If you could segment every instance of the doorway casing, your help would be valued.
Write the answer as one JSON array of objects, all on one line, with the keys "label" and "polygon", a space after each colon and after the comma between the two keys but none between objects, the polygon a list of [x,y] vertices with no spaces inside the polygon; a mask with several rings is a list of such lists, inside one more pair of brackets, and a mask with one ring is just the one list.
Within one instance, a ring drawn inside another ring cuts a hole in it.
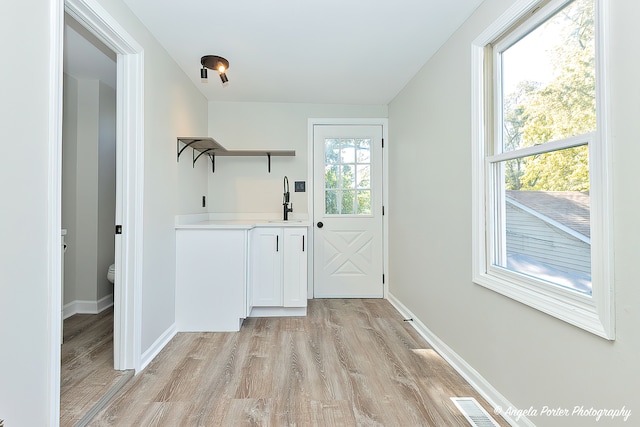
[{"label": "doorway casing", "polygon": [[50,245],[49,256],[49,328],[50,332],[49,349],[49,411],[50,425],[58,425],[60,415],[60,311],[63,303],[61,299],[60,255],[62,144],[62,94],[64,13],[66,12],[117,54],[116,125],[116,223],[122,225],[122,234],[115,237],[114,334],[114,368],[119,370],[130,369],[139,370],[141,366],[141,300],[142,276],[144,145],[143,108],[143,78],[144,53],[142,48],[95,0],[53,0],[51,11],[51,32],[50,117],[49,166],[48,229]]}]

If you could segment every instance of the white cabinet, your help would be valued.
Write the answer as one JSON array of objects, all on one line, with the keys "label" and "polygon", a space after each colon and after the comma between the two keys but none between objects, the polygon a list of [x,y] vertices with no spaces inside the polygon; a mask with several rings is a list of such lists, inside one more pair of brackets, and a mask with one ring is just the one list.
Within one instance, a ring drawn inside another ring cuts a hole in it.
[{"label": "white cabinet", "polygon": [[[307,227],[257,227],[251,231],[250,291],[252,295],[253,309],[252,316],[287,315],[305,315],[307,303]],[[265,307],[298,308],[306,308],[302,310],[264,310]]]},{"label": "white cabinet", "polygon": [[307,307],[307,301],[307,229],[300,227],[284,228],[284,246],[285,250],[283,258],[283,307]]},{"label": "white cabinet", "polygon": [[247,241],[247,230],[237,229],[203,230],[179,229],[176,233],[176,322],[178,331],[238,331],[243,320],[248,314],[249,308],[246,301]]},{"label": "white cabinet", "polygon": [[271,227],[257,228],[251,230],[251,267],[250,271],[251,283],[251,289],[253,306],[283,306],[282,280],[282,273],[283,267],[282,258],[284,242],[283,239],[283,228]]}]

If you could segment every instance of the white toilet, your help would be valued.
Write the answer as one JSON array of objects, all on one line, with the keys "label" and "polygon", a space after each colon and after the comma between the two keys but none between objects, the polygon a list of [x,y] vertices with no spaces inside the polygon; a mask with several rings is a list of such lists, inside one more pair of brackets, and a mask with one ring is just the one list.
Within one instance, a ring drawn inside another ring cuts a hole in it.
[{"label": "white toilet", "polygon": [[108,278],[109,282],[114,283],[115,265],[116,264],[112,264],[108,269],[107,276],[107,280]]}]

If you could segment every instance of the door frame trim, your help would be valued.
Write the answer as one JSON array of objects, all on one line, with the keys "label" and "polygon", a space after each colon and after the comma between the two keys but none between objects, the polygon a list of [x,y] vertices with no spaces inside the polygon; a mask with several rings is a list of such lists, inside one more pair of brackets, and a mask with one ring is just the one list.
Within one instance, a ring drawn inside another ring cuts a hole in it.
[{"label": "door frame trim", "polygon": [[[114,288],[114,367],[119,370],[128,369],[141,370],[141,316],[143,232],[144,148],[144,51],[134,38],[95,0],[52,0],[50,12],[50,27],[49,120],[49,179],[48,192],[49,272],[48,276],[49,300],[48,317],[50,337],[49,342],[48,393],[50,425],[58,425],[60,413],[60,313],[62,305],[61,294],[61,211],[63,56],[64,36],[64,12],[68,13],[117,54],[116,125],[116,149],[120,170],[116,190],[120,195],[121,206],[116,213],[116,222],[123,225],[123,233],[116,244],[116,277]],[[117,254],[120,245],[120,257]]]},{"label": "door frame trim", "polygon": [[314,179],[315,158],[314,153],[314,127],[321,125],[331,126],[350,125],[378,125],[382,126],[382,136],[384,143],[382,154],[382,165],[383,169],[382,186],[382,202],[385,212],[382,218],[383,226],[382,238],[383,254],[383,273],[385,277],[383,285],[383,298],[387,300],[388,294],[389,275],[388,254],[388,214],[389,210],[388,199],[388,156],[385,154],[388,149],[388,118],[308,118],[308,164],[307,168],[308,196],[308,211],[311,224],[308,237],[309,262],[308,275],[308,288],[307,290],[308,298],[313,298],[314,292],[314,233],[315,229],[314,206],[314,196],[315,192]]}]

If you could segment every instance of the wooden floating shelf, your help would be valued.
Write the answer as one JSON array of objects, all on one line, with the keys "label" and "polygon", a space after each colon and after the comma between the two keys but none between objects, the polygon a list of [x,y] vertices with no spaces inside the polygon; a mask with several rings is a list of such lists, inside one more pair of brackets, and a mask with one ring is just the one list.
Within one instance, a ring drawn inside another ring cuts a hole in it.
[{"label": "wooden floating shelf", "polygon": [[295,150],[233,150],[227,151],[216,151],[213,155],[220,156],[263,156],[267,155],[276,156],[295,156]]},{"label": "wooden floating shelf", "polygon": [[[215,172],[215,156],[236,157],[253,157],[266,156],[268,160],[268,172],[271,173],[271,156],[295,156],[295,150],[227,150],[219,143],[214,139],[210,137],[177,137],[177,161],[179,161],[180,156],[186,148],[192,148],[192,156],[193,166],[202,155],[206,155],[211,159],[212,165],[212,172]],[[183,148],[179,147],[182,142]],[[196,152],[200,153],[196,156]]]}]

